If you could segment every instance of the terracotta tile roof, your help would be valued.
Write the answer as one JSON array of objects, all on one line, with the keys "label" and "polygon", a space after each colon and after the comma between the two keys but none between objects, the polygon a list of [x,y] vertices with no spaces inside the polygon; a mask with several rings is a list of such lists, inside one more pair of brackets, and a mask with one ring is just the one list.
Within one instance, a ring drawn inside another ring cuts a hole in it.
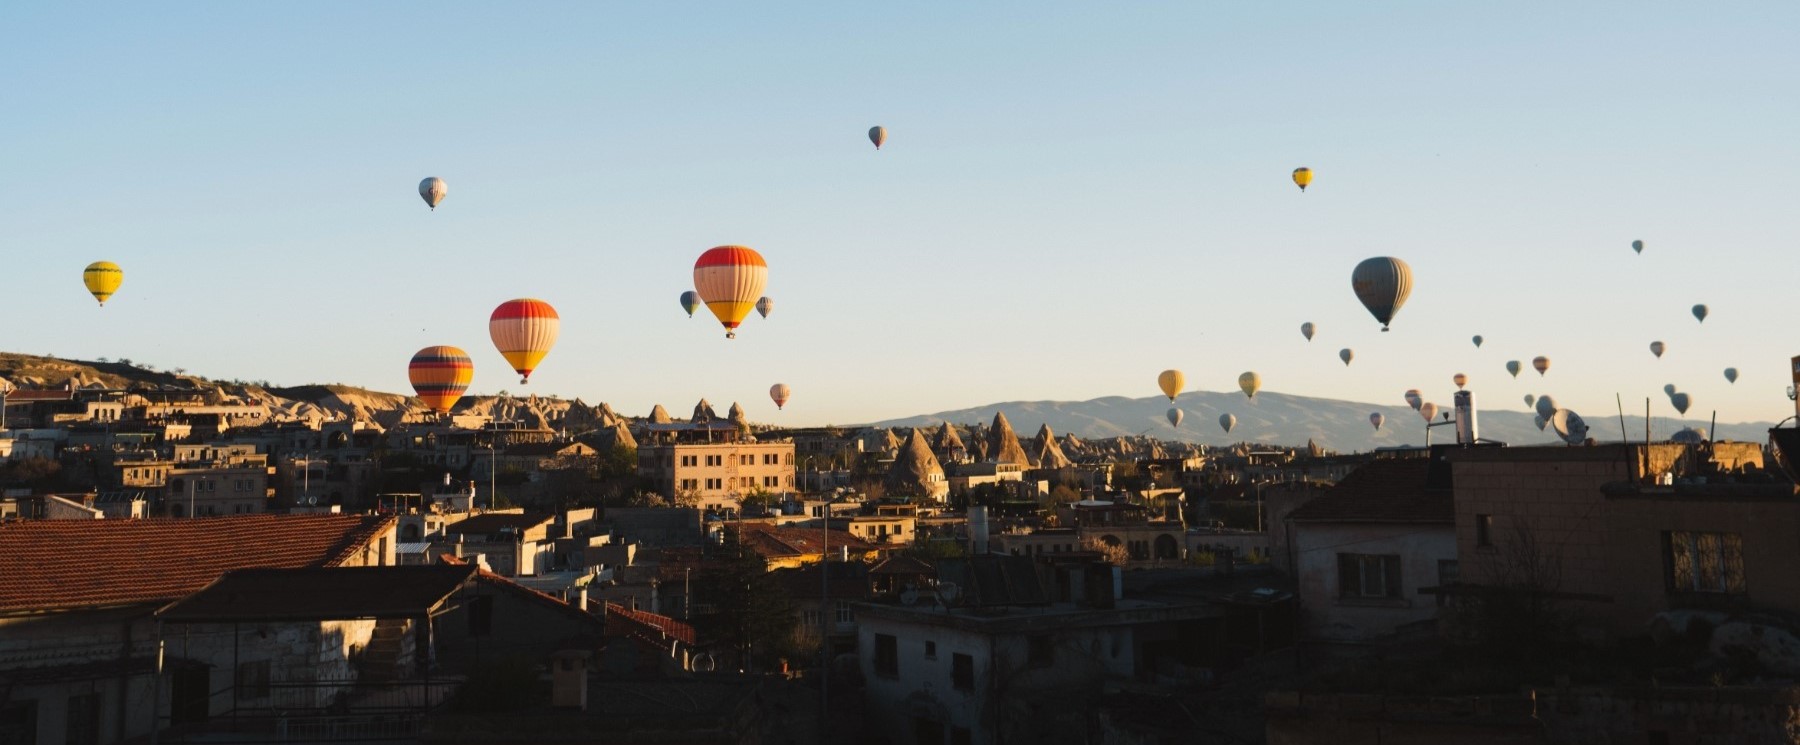
[{"label": "terracotta tile roof", "polygon": [[[604,621],[588,612],[549,594],[525,586],[485,569],[478,569],[476,578],[480,581],[570,617],[578,619],[583,623],[594,627],[604,633]],[[468,561],[450,554],[439,554],[438,559],[440,564],[455,566],[470,566]]]},{"label": "terracotta tile roof", "polygon": [[[818,528],[779,527],[765,524],[747,523],[742,526],[745,545],[764,557],[770,559],[812,555],[817,556],[823,550],[838,551],[847,546],[852,553],[863,553],[893,548],[898,546],[884,547],[869,543],[845,531],[828,530],[829,536],[822,536]],[[822,539],[830,541],[827,546],[821,543]]]},{"label": "terracotta tile roof", "polygon": [[292,515],[258,514],[191,519],[100,520],[88,521],[27,521],[0,525],[0,614],[53,611],[170,601],[194,593],[229,570],[247,568],[298,568],[340,566],[396,523],[393,517],[353,515]]},{"label": "terracotta tile roof", "polygon": [[[615,603],[605,602],[604,606],[608,636],[625,636],[650,643],[654,647],[663,648],[666,644],[662,637],[671,638],[691,647],[696,644],[697,635],[692,625],[661,615],[639,610],[634,610]],[[596,600],[590,604],[599,604]]]},{"label": "terracotta tile roof", "polygon": [[1299,522],[1420,523],[1454,524],[1455,514],[1452,493],[1449,488],[1429,488],[1431,461],[1423,458],[1377,460],[1364,464],[1322,495],[1306,503],[1290,514],[1290,519]]},{"label": "terracotta tile roof", "polygon": [[926,575],[936,575],[936,567],[928,562],[912,557],[902,555],[892,557],[880,562],[870,569],[870,573],[876,575],[899,575],[903,576]]}]

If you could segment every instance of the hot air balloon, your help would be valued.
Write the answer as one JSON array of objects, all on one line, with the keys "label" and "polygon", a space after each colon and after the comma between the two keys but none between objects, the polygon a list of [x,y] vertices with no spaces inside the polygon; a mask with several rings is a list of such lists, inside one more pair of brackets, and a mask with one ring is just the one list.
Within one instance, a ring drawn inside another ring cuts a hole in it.
[{"label": "hot air balloon", "polygon": [[1544,431],[1548,423],[1545,417],[1541,415],[1534,415],[1533,422],[1540,431]]},{"label": "hot air balloon", "polygon": [[1644,242],[1641,240],[1634,240],[1631,245],[1632,249],[1637,253],[1640,254],[1644,248]]},{"label": "hot air balloon", "polygon": [[1303,193],[1312,180],[1312,173],[1309,167],[1301,167],[1295,169],[1292,173],[1292,179]]},{"label": "hot air balloon", "polygon": [[709,249],[700,256],[694,267],[694,284],[699,296],[727,330],[726,338],[735,338],[735,330],[750,311],[761,295],[767,280],[767,264],[757,251],[743,246],[727,245]]},{"label": "hot air balloon", "polygon": [[1311,341],[1314,335],[1316,327],[1314,323],[1310,322],[1306,322],[1301,325],[1301,332],[1306,339],[1306,340]]},{"label": "hot air balloon", "polygon": [[515,371],[521,375],[521,384],[528,383],[528,377],[553,346],[558,336],[560,321],[557,312],[546,302],[534,299],[515,299],[500,304],[490,316],[490,336],[496,347]]},{"label": "hot air balloon", "polygon": [[699,296],[695,291],[690,290],[682,293],[680,297],[680,303],[682,307],[691,318],[694,312],[701,304]]},{"label": "hot air balloon", "polygon": [[1185,376],[1180,370],[1170,369],[1160,373],[1158,377],[1158,384],[1164,394],[1169,398],[1170,402],[1174,402],[1185,386]]},{"label": "hot air balloon", "polygon": [[1533,407],[1537,397],[1532,394],[1525,394],[1523,398],[1525,404],[1529,407]]},{"label": "hot air balloon", "polygon": [[774,305],[773,300],[765,296],[759,299],[756,303],[755,308],[762,318],[767,318],[772,311]]},{"label": "hot air balloon", "polygon": [[789,385],[778,383],[772,386],[769,393],[771,398],[777,405],[779,410],[783,409],[791,394],[791,389]]},{"label": "hot air balloon", "polygon": [[107,261],[97,261],[88,265],[83,271],[83,279],[85,287],[103,308],[105,303],[116,291],[122,283],[122,269],[114,263]]},{"label": "hot air balloon", "polygon": [[1730,384],[1735,384],[1738,377],[1738,370],[1734,367],[1729,367],[1724,370],[1724,376]]},{"label": "hot air balloon", "polygon": [[1548,395],[1540,396],[1535,405],[1535,411],[1547,420],[1554,414],[1558,407],[1553,397]]},{"label": "hot air balloon", "polygon": [[1522,369],[1522,364],[1516,360],[1506,362],[1505,367],[1509,374],[1516,379]]},{"label": "hot air balloon", "polygon": [[432,210],[442,202],[447,195],[447,184],[443,179],[436,177],[428,177],[419,183],[419,194]]},{"label": "hot air balloon", "polygon": [[887,133],[884,127],[880,126],[875,126],[869,129],[868,136],[878,151],[882,146],[887,138]]},{"label": "hot air balloon", "polygon": [[1662,388],[1666,396],[1673,396],[1678,390],[1676,386],[1672,384],[1667,384]]},{"label": "hot air balloon", "polygon": [[1689,394],[1684,392],[1677,392],[1670,397],[1672,405],[1676,408],[1679,413],[1684,414],[1690,408],[1691,398]]},{"label": "hot air balloon", "polygon": [[1472,337],[1472,342],[1476,348],[1480,348],[1484,341],[1484,337],[1480,335],[1476,335]]},{"label": "hot air balloon", "polygon": [[1375,430],[1379,431],[1385,422],[1385,416],[1379,412],[1374,412],[1369,415],[1369,420]]},{"label": "hot air balloon", "polygon": [[427,408],[440,413],[448,413],[467,389],[473,377],[473,366],[471,358],[462,349],[452,346],[431,346],[420,350],[412,357],[408,367],[409,379],[417,395]]},{"label": "hot air balloon", "polygon": [[1184,412],[1180,409],[1176,407],[1170,407],[1165,415],[1172,427],[1179,427],[1184,417]]},{"label": "hot air balloon", "polygon": [[1661,341],[1655,341],[1650,344],[1650,349],[1657,358],[1662,357],[1667,346]]},{"label": "hot air balloon", "polygon": [[1350,365],[1354,357],[1354,351],[1348,348],[1341,349],[1338,355],[1346,366]]},{"label": "hot air balloon", "polygon": [[1376,319],[1383,324],[1383,332],[1388,331],[1388,325],[1409,296],[1412,283],[1412,274],[1408,265],[1402,260],[1391,257],[1374,257],[1360,262],[1353,271],[1352,282],[1354,293]]},{"label": "hot air balloon", "polygon": [[1424,421],[1429,423],[1437,416],[1438,408],[1436,404],[1427,402],[1420,407],[1419,412]]},{"label": "hot air balloon", "polygon": [[1413,410],[1418,411],[1423,403],[1422,394],[1418,389],[1410,389],[1405,392],[1404,397],[1407,403],[1411,406]]},{"label": "hot air balloon", "polygon": [[1703,323],[1709,313],[1708,307],[1704,304],[1695,304],[1691,310],[1692,314],[1696,317],[1697,321]]},{"label": "hot air balloon", "polygon": [[1256,373],[1252,371],[1241,374],[1238,380],[1240,388],[1248,398],[1254,399],[1255,395],[1261,386],[1260,376]]},{"label": "hot air balloon", "polygon": [[1539,356],[1533,359],[1533,368],[1540,373],[1540,376],[1544,375],[1550,367],[1550,359],[1545,356]]},{"label": "hot air balloon", "polygon": [[1219,416],[1218,423],[1227,434],[1234,428],[1237,421],[1236,416],[1226,413]]},{"label": "hot air balloon", "polygon": [[1462,373],[1456,373],[1453,377],[1453,382],[1458,388],[1460,390],[1464,388],[1468,379],[1466,375]]}]

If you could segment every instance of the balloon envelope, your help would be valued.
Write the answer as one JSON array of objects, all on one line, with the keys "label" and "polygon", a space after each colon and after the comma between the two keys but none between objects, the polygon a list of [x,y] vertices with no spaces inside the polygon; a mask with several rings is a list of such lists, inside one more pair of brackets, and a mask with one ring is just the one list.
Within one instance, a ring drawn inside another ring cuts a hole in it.
[{"label": "balloon envelope", "polygon": [[1553,415],[1557,408],[1554,397],[1547,395],[1538,398],[1535,407],[1536,412],[1542,416],[1547,420]]},{"label": "balloon envelope", "polygon": [[1379,412],[1369,414],[1369,420],[1375,430],[1379,431],[1381,428],[1385,421],[1385,416]]},{"label": "balloon envelope", "polygon": [[1738,378],[1738,370],[1734,367],[1729,367],[1724,370],[1724,376],[1728,381],[1730,383],[1734,384]]},{"label": "balloon envelope", "polygon": [[769,271],[764,258],[755,250],[744,246],[728,245],[713,248],[703,253],[695,263],[693,273],[695,289],[702,300],[727,330],[727,338],[735,338],[735,331],[762,295]]},{"label": "balloon envelope", "polygon": [[701,302],[699,296],[695,291],[690,290],[682,293],[680,297],[680,303],[682,307],[691,318],[695,310],[700,306]]},{"label": "balloon envelope", "polygon": [[1219,424],[1227,434],[1234,428],[1237,421],[1236,417],[1228,413],[1221,414],[1218,420]]},{"label": "balloon envelope", "polygon": [[1313,175],[1309,167],[1301,167],[1295,169],[1292,173],[1292,178],[1295,184],[1304,192],[1312,181]]},{"label": "balloon envelope", "polygon": [[1677,392],[1670,397],[1672,405],[1676,408],[1678,412],[1685,414],[1690,407],[1691,403],[1691,398],[1689,394],[1684,392]]},{"label": "balloon envelope", "polygon": [[1472,341],[1475,347],[1480,348],[1482,345],[1484,340],[1483,336],[1479,335],[1472,336]]},{"label": "balloon envelope", "polygon": [[1667,384],[1662,388],[1666,396],[1673,396],[1678,390],[1676,386],[1672,384]]},{"label": "balloon envelope", "polygon": [[1666,346],[1662,341],[1655,341],[1650,344],[1650,349],[1657,358],[1663,356]]},{"label": "balloon envelope", "polygon": [[1545,356],[1539,356],[1533,359],[1533,366],[1535,370],[1539,372],[1541,376],[1545,374],[1549,368],[1551,363],[1549,358]]},{"label": "balloon envelope", "polygon": [[873,126],[868,132],[868,136],[870,140],[878,150],[882,147],[887,137],[887,132],[883,126]]},{"label": "balloon envelope", "polygon": [[1248,398],[1254,399],[1255,395],[1261,386],[1260,376],[1256,373],[1252,371],[1241,374],[1238,381],[1241,390],[1245,393]]},{"label": "balloon envelope", "polygon": [[530,375],[554,345],[559,333],[560,319],[553,307],[541,300],[525,298],[506,301],[498,306],[490,316],[490,336],[494,344],[513,369],[521,375],[521,383],[527,383]]},{"label": "balloon envelope", "polygon": [[773,300],[765,296],[759,299],[756,303],[755,308],[762,318],[767,318],[772,311],[774,305]]},{"label": "balloon envelope", "polygon": [[1524,403],[1529,407],[1533,407],[1537,398],[1534,394],[1525,394],[1523,397]]},{"label": "balloon envelope", "polygon": [[1166,417],[1172,427],[1179,427],[1184,417],[1184,413],[1181,409],[1174,407],[1170,407],[1166,413]]},{"label": "balloon envelope", "polygon": [[442,202],[447,195],[447,184],[443,179],[436,177],[428,177],[419,183],[419,194],[432,210]]},{"label": "balloon envelope", "polygon": [[1548,422],[1543,415],[1539,414],[1534,416],[1533,421],[1537,428],[1541,431],[1544,431]]},{"label": "balloon envelope", "polygon": [[1691,311],[1698,321],[1703,323],[1709,313],[1708,307],[1704,304],[1697,304],[1692,307]]},{"label": "balloon envelope", "polygon": [[1185,376],[1180,370],[1170,369],[1160,373],[1158,377],[1158,384],[1163,393],[1173,402],[1184,388],[1185,384]]},{"label": "balloon envelope", "polygon": [[1353,269],[1352,284],[1356,296],[1376,319],[1383,324],[1383,331],[1387,331],[1389,323],[1408,298],[1413,281],[1410,267],[1401,259],[1390,257],[1375,257],[1364,260]]},{"label": "balloon envelope", "polygon": [[1453,382],[1460,390],[1467,384],[1468,378],[1464,373],[1456,373],[1453,377]]},{"label": "balloon envelope", "polygon": [[1354,353],[1352,349],[1346,348],[1339,351],[1339,357],[1347,367],[1351,363],[1354,357]]},{"label": "balloon envelope", "polygon": [[1644,248],[1644,242],[1641,240],[1634,240],[1631,245],[1634,252],[1640,254]]},{"label": "balloon envelope", "polygon": [[417,395],[427,408],[446,414],[462,396],[472,380],[473,370],[472,360],[462,349],[451,346],[432,346],[419,350],[412,358],[408,367],[408,377]]},{"label": "balloon envelope", "polygon": [[101,306],[116,292],[122,282],[122,269],[115,263],[108,261],[96,261],[87,266],[83,273],[83,281],[86,288]]},{"label": "balloon envelope", "polygon": [[791,396],[791,388],[785,384],[777,383],[772,386],[770,390],[770,397],[778,405],[778,410],[784,408],[785,404]]},{"label": "balloon envelope", "polygon": [[1414,411],[1418,411],[1423,404],[1422,393],[1419,389],[1409,389],[1404,393],[1404,398]]},{"label": "balloon envelope", "polygon": [[1301,331],[1306,340],[1311,341],[1314,335],[1316,327],[1314,323],[1310,322],[1306,322],[1301,325]]},{"label": "balloon envelope", "polygon": [[1427,402],[1423,404],[1419,410],[1421,417],[1429,424],[1436,416],[1438,412],[1438,408],[1436,404]]},{"label": "balloon envelope", "polygon": [[1512,377],[1516,378],[1522,370],[1522,364],[1516,360],[1508,361],[1505,365],[1506,369]]}]

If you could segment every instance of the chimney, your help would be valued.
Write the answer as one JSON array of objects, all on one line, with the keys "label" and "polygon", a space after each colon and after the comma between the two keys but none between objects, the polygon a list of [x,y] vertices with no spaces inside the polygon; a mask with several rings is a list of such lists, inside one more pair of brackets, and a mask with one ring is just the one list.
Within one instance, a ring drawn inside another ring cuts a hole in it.
[{"label": "chimney", "polygon": [[628,609],[633,612],[638,611],[638,606],[637,597],[635,593],[628,596]]},{"label": "chimney", "polygon": [[[1794,391],[1800,392],[1800,356],[1795,356],[1791,360],[1793,387]],[[1795,396],[1795,404],[1796,416],[1800,418],[1800,396]]]},{"label": "chimney", "polygon": [[983,555],[988,553],[988,523],[987,508],[983,506],[971,506],[968,511],[968,529],[971,541],[971,555]]},{"label": "chimney", "polygon": [[589,605],[588,594],[588,589],[585,585],[576,590],[576,607],[586,613]]},{"label": "chimney", "polygon": [[1474,395],[1472,391],[1461,390],[1454,393],[1455,423],[1458,445],[1469,446],[1474,445],[1478,439],[1477,415]]}]

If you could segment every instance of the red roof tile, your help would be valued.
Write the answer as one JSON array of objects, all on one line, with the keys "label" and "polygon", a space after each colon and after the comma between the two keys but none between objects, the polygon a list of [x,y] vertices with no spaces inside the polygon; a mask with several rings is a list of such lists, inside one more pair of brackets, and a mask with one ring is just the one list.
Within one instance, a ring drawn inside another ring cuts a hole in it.
[{"label": "red roof tile", "polygon": [[696,632],[691,625],[662,615],[628,608],[619,604],[607,602],[605,608],[608,635],[619,635],[635,637],[643,635],[650,641],[657,642],[665,635],[691,647],[696,644]]},{"label": "red roof tile", "polygon": [[1454,524],[1455,515],[1452,491],[1446,488],[1430,488],[1428,484],[1431,462],[1424,458],[1377,460],[1364,464],[1322,495],[1313,499],[1292,512],[1289,518],[1297,522],[1424,523]]},{"label": "red roof tile", "polygon": [[191,519],[29,521],[0,525],[0,614],[51,611],[169,601],[192,594],[234,568],[298,568],[340,566],[395,523],[395,518],[357,515],[291,515],[259,514]]},{"label": "red roof tile", "polygon": [[[815,528],[780,527],[763,524],[748,523],[743,525],[744,545],[768,559],[812,555],[819,555],[822,550],[840,551],[847,546],[852,553],[863,553],[898,547],[884,547],[869,543],[845,531],[829,530],[829,537],[822,537],[819,530]],[[828,540],[829,544],[822,544],[821,540]]]}]

